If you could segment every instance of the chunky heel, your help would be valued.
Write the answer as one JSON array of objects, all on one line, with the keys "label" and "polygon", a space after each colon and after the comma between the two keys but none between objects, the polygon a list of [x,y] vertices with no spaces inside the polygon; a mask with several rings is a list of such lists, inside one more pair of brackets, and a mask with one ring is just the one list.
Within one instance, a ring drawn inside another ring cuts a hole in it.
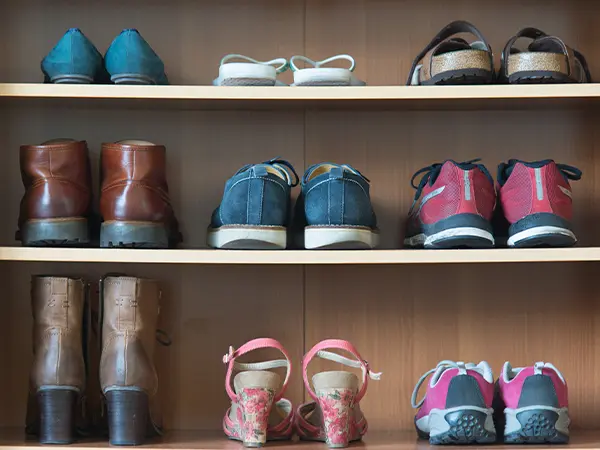
[{"label": "chunky heel", "polygon": [[89,231],[87,219],[78,217],[71,217],[69,218],[30,220],[22,225],[20,234],[23,246],[36,246],[40,247],[47,246],[73,246],[89,244]]},{"label": "chunky heel", "polygon": [[261,447],[266,443],[267,435],[268,421],[273,404],[274,394],[273,390],[265,388],[243,388],[240,393],[240,398],[239,405],[242,412],[242,428],[241,426],[243,445],[246,447]]},{"label": "chunky heel", "polygon": [[145,392],[132,390],[112,390],[105,393],[108,411],[109,441],[111,445],[140,445],[144,443],[147,435],[149,407],[148,400],[148,396]]},{"label": "chunky heel", "polygon": [[350,420],[353,409],[356,391],[349,388],[327,388],[325,389],[317,389],[316,392],[323,416],[323,421],[326,443],[331,448],[343,448],[347,447],[351,439],[351,433]]},{"label": "chunky heel", "polygon": [[144,248],[169,248],[169,238],[167,230],[164,224],[160,223],[127,221],[112,221],[102,223],[101,230],[101,247],[121,247]]},{"label": "chunky heel", "polygon": [[38,391],[37,396],[40,414],[40,424],[39,439],[41,444],[69,444],[75,442],[75,411],[78,395],[77,391],[69,389],[46,389]]}]

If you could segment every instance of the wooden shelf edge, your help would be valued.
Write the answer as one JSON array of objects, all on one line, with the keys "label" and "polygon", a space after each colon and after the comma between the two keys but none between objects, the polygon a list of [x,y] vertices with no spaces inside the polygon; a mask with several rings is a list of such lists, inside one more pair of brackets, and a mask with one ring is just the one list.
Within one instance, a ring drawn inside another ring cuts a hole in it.
[{"label": "wooden shelf edge", "polygon": [[226,87],[204,86],[128,86],[106,85],[62,85],[31,83],[0,83],[0,97],[17,98],[145,99],[225,101],[229,100],[244,101],[360,101],[418,101],[517,99],[585,99],[600,98],[600,84],[517,85],[457,86],[422,86],[418,87],[396,86],[334,87]]},{"label": "wooden shelf edge", "polygon": [[190,249],[164,250],[77,248],[64,248],[0,247],[0,261],[59,262],[126,263],[181,264],[330,264],[440,264],[485,263],[566,262],[600,261],[600,247],[591,247],[552,249],[500,249],[478,250],[380,250],[352,251],[334,250],[328,251],[288,250],[277,251]]},{"label": "wooden shelf edge", "polygon": [[[156,450],[238,450],[244,447],[238,442],[228,440],[221,432],[174,431],[166,433],[161,439],[153,440],[138,448],[148,448]],[[417,440],[415,431],[404,431],[402,432],[369,432],[362,443],[355,445],[360,448],[367,450],[423,450],[433,448],[427,441]],[[600,450],[600,431],[595,430],[591,431],[573,431],[570,445],[535,445],[536,450],[555,449],[577,449]],[[0,449],[22,450],[43,448],[35,440],[25,439],[22,429],[0,429]],[[267,446],[289,450],[327,450],[327,446],[321,442],[294,442],[271,443]],[[68,445],[52,445],[54,450],[78,450],[100,448],[110,448],[106,440],[90,439]],[[515,450],[515,445],[494,445],[493,447],[485,446],[494,449]],[[453,446],[454,449],[472,449],[477,447]]]}]

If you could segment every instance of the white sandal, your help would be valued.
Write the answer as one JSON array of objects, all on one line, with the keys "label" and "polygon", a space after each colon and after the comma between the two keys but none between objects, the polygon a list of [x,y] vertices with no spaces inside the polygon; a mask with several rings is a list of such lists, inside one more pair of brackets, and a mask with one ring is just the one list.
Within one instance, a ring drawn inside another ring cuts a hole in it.
[{"label": "white sandal", "polygon": [[[355,60],[349,55],[343,54],[331,57],[321,61],[314,61],[304,56],[293,56],[290,60],[290,67],[294,74],[294,86],[363,86],[367,84],[364,81],[358,80],[352,73],[355,67]],[[349,69],[339,68],[330,68],[332,67],[323,68],[322,66],[338,60],[345,60],[351,63]],[[299,69],[295,63],[297,61],[301,61],[313,66],[312,68]]]},{"label": "white sandal", "polygon": [[[277,75],[287,70],[289,66],[286,58],[278,58],[264,62],[260,61],[238,54],[228,54],[221,60],[219,70],[219,77],[212,82],[217,86],[265,86],[286,85],[276,80]],[[228,62],[232,60],[242,60],[246,62]]]}]

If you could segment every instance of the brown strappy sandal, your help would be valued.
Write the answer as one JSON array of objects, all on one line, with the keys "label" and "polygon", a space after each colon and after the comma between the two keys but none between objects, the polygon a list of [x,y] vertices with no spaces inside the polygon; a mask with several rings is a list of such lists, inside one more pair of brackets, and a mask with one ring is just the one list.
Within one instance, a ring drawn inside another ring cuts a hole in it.
[{"label": "brown strappy sandal", "polygon": [[[520,31],[508,41],[502,55],[499,77],[502,81],[514,84],[541,83],[591,83],[591,77],[586,60],[581,53],[569,47],[559,38],[555,36],[550,36],[537,28],[525,28]],[[522,38],[532,39],[526,51],[522,51],[514,47],[516,41]]]},{"label": "brown strappy sandal", "polygon": [[[476,84],[487,84],[493,82],[495,74],[494,70],[492,49],[478,29],[470,23],[465,21],[455,21],[448,25],[439,32],[422,52],[414,60],[406,85],[453,85]],[[477,37],[478,41],[470,43],[461,38],[452,37],[460,33],[468,33]],[[423,64],[419,64],[423,59]]]}]

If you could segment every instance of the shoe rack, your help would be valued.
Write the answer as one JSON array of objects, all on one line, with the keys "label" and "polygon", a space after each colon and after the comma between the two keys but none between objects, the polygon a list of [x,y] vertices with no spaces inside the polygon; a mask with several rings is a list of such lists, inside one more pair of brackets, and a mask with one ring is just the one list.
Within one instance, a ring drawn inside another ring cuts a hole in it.
[{"label": "shoe rack", "polygon": [[[255,337],[275,337],[287,348],[295,364],[288,394],[295,405],[305,397],[300,366],[303,353],[325,337],[349,339],[383,376],[381,382],[371,384],[361,405],[371,428],[361,448],[415,450],[429,445],[416,440],[409,397],[419,376],[442,359],[489,362],[497,376],[505,359],[523,365],[549,360],[561,368],[570,386],[571,448],[600,449],[600,314],[596,278],[600,263],[600,178],[599,84],[577,85],[403,87],[413,58],[445,24],[460,18],[474,23],[490,41],[497,58],[506,41],[524,26],[535,26],[560,37],[587,57],[593,77],[600,78],[600,3],[583,0],[457,0],[451,3],[433,0],[135,0],[129,1],[1,0],[0,9],[0,174],[3,204],[0,225],[0,281],[3,287],[0,320],[0,450],[37,448],[39,444],[23,436],[31,350],[30,278],[32,274],[78,275],[94,282],[109,271],[160,279],[163,291],[160,325],[172,338],[173,346],[159,349],[156,354],[166,435],[148,445],[154,449],[207,450],[242,448],[224,437],[220,425],[229,401],[223,388],[225,368],[220,360],[230,345],[237,346]],[[18,146],[63,137],[88,140],[97,187],[100,144],[134,137],[166,145],[171,196],[186,241],[180,250],[155,250],[20,248],[14,240],[21,189]],[[465,160],[478,157],[491,168],[512,157],[529,160],[551,158],[583,169],[583,179],[572,186],[579,247],[568,249],[401,251],[404,222],[414,194],[409,182],[412,174],[421,167],[448,158]],[[371,178],[372,196],[381,231],[381,251],[218,251],[205,248],[206,226],[221,196],[225,180],[244,164],[267,160],[281,154],[300,170],[323,160],[352,164]],[[69,27],[80,27],[102,52],[121,29],[137,27],[165,62],[171,86],[43,85],[39,61]],[[298,54],[320,59],[347,52],[357,60],[356,76],[368,82],[367,88],[211,87],[221,56],[236,52],[264,60]],[[67,447],[75,449],[108,447],[107,439],[98,436]],[[325,448],[323,443],[288,443],[287,448]]]}]

